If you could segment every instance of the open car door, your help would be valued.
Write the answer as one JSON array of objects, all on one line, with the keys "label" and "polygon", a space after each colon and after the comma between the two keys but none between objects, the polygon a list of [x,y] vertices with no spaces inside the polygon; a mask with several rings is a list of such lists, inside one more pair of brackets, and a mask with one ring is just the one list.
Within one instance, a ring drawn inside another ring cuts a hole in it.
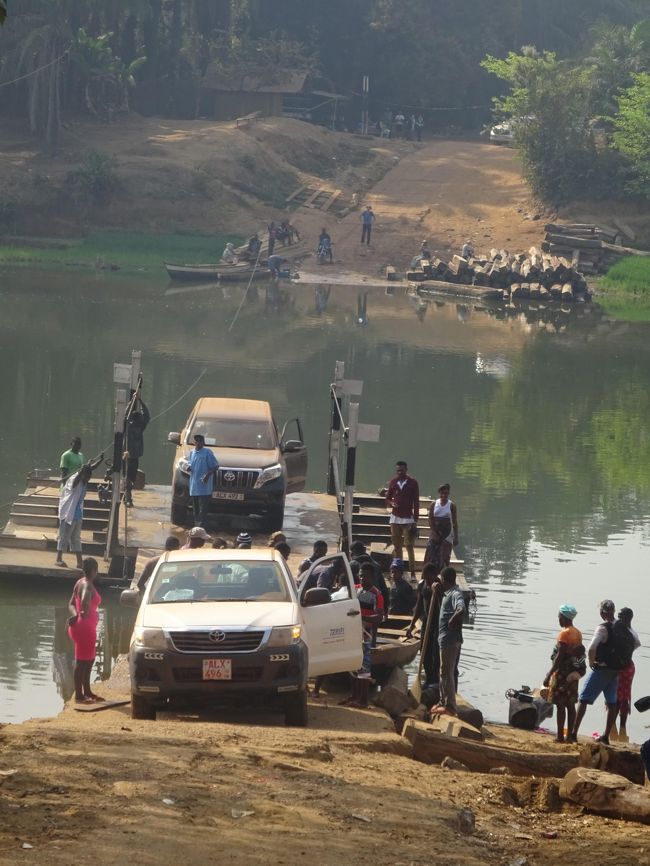
[{"label": "open car door", "polygon": [[298,418],[287,420],[284,426],[280,438],[280,445],[287,471],[287,480],[286,493],[301,492],[305,487],[308,462],[308,456],[303,436],[301,424]]},{"label": "open car door", "polygon": [[[362,662],[362,627],[359,604],[348,560],[345,554],[339,553],[320,558],[303,574],[299,591],[301,610],[309,656],[308,677],[358,670]],[[310,576],[314,570],[333,565],[336,560],[342,560],[345,567],[338,579],[338,589],[326,596],[327,590],[317,590],[317,595],[325,602],[311,605],[309,595],[314,588]]]}]

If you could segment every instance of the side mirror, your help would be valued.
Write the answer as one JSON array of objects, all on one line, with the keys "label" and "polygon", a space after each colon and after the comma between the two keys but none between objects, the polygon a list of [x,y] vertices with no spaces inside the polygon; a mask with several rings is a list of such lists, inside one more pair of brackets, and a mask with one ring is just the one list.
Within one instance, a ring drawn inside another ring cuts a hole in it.
[{"label": "side mirror", "polygon": [[179,432],[175,432],[168,433],[167,441],[172,444],[179,446],[181,443],[181,437]]},{"label": "side mirror", "polygon": [[286,453],[294,453],[299,451],[304,448],[304,443],[298,440],[290,440],[282,445],[282,451]]},{"label": "side mirror", "polygon": [[126,589],[128,590],[123,590],[120,596],[120,604],[126,607],[137,608],[140,606],[141,594],[139,590],[135,589]]},{"label": "side mirror", "polygon": [[321,605],[330,603],[331,597],[329,590],[325,588],[312,588],[306,592],[302,603],[304,607],[320,606]]}]

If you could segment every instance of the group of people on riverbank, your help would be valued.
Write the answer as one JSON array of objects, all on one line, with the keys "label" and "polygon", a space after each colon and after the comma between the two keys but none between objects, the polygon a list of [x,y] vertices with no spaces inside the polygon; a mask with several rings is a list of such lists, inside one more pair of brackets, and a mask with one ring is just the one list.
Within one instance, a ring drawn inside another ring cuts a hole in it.
[{"label": "group of people on riverbank", "polygon": [[[574,625],[577,612],[574,606],[565,603],[560,607],[558,615],[560,629],[551,658],[552,665],[544,680],[544,686],[548,688],[548,700],[555,705],[557,714],[557,742],[577,742],[578,733],[588,706],[593,705],[600,695],[604,695],[607,711],[605,728],[598,741],[609,745],[610,738],[627,742],[626,726],[631,707],[631,691],[635,670],[632,653],[641,646],[639,636],[632,626],[633,612],[629,607],[622,607],[616,616],[614,601],[608,599],[601,601],[599,611],[602,622],[597,626],[587,651],[583,644],[582,633]],[[579,681],[586,674],[586,679],[579,691]],[[619,731],[615,728],[617,717],[620,721]]]}]

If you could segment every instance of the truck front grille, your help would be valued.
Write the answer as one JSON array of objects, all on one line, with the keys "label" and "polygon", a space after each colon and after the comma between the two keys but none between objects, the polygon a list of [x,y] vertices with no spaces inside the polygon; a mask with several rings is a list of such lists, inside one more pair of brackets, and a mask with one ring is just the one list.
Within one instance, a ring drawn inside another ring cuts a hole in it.
[{"label": "truck front grille", "polygon": [[[196,653],[253,652],[258,649],[264,636],[264,630],[221,632],[218,628],[204,631],[172,631],[169,636],[176,650],[185,653]],[[222,634],[226,635],[222,640],[214,639]]]},{"label": "truck front grille", "polygon": [[251,470],[222,467],[218,469],[216,489],[224,490],[245,489],[253,489],[259,475],[259,470]]}]

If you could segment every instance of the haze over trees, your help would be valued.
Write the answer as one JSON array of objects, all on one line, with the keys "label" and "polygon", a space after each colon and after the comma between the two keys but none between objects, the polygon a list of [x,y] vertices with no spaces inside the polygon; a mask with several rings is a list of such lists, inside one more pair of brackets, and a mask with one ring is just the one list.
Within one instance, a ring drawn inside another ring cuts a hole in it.
[{"label": "haze over trees", "polygon": [[85,114],[110,123],[128,111],[182,118],[198,117],[200,83],[210,63],[225,73],[261,75],[267,82],[291,69],[312,70],[330,82],[335,91],[349,96],[347,124],[356,122],[362,76],[371,76],[370,115],[377,119],[387,107],[423,114],[429,130],[478,130],[490,121],[492,97],[501,97],[496,107],[503,117],[529,118],[517,126],[516,136],[534,192],[545,198],[559,201],[575,195],[648,194],[650,161],[645,131],[649,122],[650,26],[644,19],[648,4],[642,0],[508,0],[333,0],[326,3],[280,0],[13,0],[0,35],[0,114],[25,119],[31,130],[53,147],[64,119]]}]

